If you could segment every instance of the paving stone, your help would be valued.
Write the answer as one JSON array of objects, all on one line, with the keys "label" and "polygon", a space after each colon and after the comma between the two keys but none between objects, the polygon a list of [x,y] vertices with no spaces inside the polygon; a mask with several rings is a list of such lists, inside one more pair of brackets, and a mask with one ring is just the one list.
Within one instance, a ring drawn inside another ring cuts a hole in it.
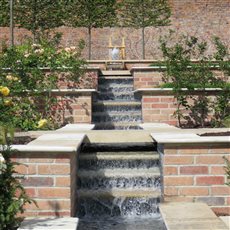
[{"label": "paving stone", "polygon": [[194,230],[226,230],[228,229],[226,225],[216,216],[206,204],[202,203],[185,203],[179,202],[181,203],[165,203],[160,205],[160,210],[168,230],[183,230],[187,229]]}]

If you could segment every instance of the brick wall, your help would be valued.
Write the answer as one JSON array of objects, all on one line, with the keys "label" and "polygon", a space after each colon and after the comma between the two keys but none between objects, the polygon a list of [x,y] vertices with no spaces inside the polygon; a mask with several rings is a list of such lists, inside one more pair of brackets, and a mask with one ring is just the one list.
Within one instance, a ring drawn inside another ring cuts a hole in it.
[{"label": "brick wall", "polygon": [[[201,39],[209,40],[214,36],[219,36],[226,44],[230,44],[230,32],[229,28],[230,20],[230,0],[223,0],[219,1],[213,0],[169,0],[172,10],[171,25],[166,27],[151,28],[147,28],[145,33],[146,39],[146,59],[159,59],[161,56],[161,52],[159,49],[159,39],[161,35],[167,34],[169,29],[172,29],[176,31],[176,38],[178,38],[179,34],[186,33],[200,38]],[[125,36],[126,54],[127,59],[141,59],[141,30],[138,30],[130,28],[106,28],[102,29],[92,29],[92,59],[108,59],[109,51],[107,47],[109,42],[109,37],[113,36],[113,44],[117,45],[121,45],[121,38]],[[75,45],[80,39],[84,39],[87,43],[87,29],[82,28],[78,29],[62,27],[56,30],[63,33],[63,37],[62,44],[65,46]],[[25,36],[30,34],[23,29],[16,29],[15,34],[16,44],[21,43]],[[4,39],[9,40],[9,28],[0,28],[0,40]],[[86,58],[87,56],[87,46],[83,53]],[[211,51],[213,47],[209,45],[209,51]]]},{"label": "brick wall", "polygon": [[92,94],[89,92],[77,92],[73,93],[62,93],[62,95],[56,96],[56,97],[58,101],[56,105],[52,107],[52,113],[55,120],[60,125],[68,123],[91,123],[92,119]]},{"label": "brick wall", "polygon": [[[173,115],[177,108],[177,101],[174,97],[173,92],[168,89],[151,89],[148,91],[139,91],[142,96],[142,116],[143,122],[147,123],[152,122],[166,123],[172,125],[179,125],[178,119]],[[193,111],[184,109],[181,107],[181,111],[184,117],[183,120],[181,117],[181,125],[187,127],[193,127],[199,125],[201,109],[196,107]],[[215,102],[218,91],[212,90],[205,92],[205,96],[207,96],[210,102]],[[209,125],[213,116],[213,112],[211,110],[207,112],[205,120],[205,125]],[[202,93],[198,91],[194,91],[193,96],[198,102],[200,94]],[[195,103],[188,98],[188,104],[193,105]]]},{"label": "brick wall", "polygon": [[[58,124],[61,125],[68,123],[91,123],[92,119],[92,103],[93,89],[97,90],[98,85],[98,81],[99,69],[87,69],[84,75],[80,77],[78,82],[75,83],[70,81],[67,81],[65,77],[68,73],[60,73],[59,76],[58,88],[64,91],[53,91],[50,96],[57,99],[57,103],[54,104],[51,109],[50,112],[55,119]],[[41,100],[35,104],[40,104],[40,110],[42,111],[44,107],[46,102]],[[44,71],[48,78],[50,73],[49,71]]]},{"label": "brick wall", "polygon": [[158,69],[141,68],[141,69],[134,68],[133,70],[132,68],[132,74],[134,78],[134,89],[145,88],[150,88],[159,87],[163,82],[162,78],[163,76],[163,72]]},{"label": "brick wall", "polygon": [[144,123],[153,122],[166,123],[172,125],[178,125],[177,119],[173,116],[174,111],[175,113],[176,107],[176,100],[175,100],[173,95],[143,95],[142,98],[142,118]]},{"label": "brick wall", "polygon": [[227,176],[225,175],[224,166],[225,166],[223,156],[227,157],[230,161],[230,149],[229,144],[188,144],[178,144],[164,144],[164,146],[158,146],[162,153],[163,169],[164,201],[174,201],[203,202],[207,203],[213,210],[215,212],[220,215],[230,215],[230,187],[224,184],[227,182]]},{"label": "brick wall", "polygon": [[76,180],[75,182],[76,174],[76,153],[46,153],[44,152],[40,153],[31,153],[18,153],[13,156],[13,160],[24,164],[16,167],[16,171],[26,176],[22,182],[26,190],[28,195],[37,202],[38,208],[33,204],[29,204],[25,206],[26,210],[25,215],[28,216],[73,216],[75,213],[75,201],[76,197],[75,193],[76,189]]}]

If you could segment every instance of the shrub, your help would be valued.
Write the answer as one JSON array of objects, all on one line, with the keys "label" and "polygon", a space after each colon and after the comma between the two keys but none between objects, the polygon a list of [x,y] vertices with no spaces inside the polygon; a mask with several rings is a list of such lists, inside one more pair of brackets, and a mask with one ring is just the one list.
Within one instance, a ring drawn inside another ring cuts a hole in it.
[{"label": "shrub", "polygon": [[[230,61],[226,46],[218,39],[215,39],[216,53],[211,55],[207,53],[207,42],[198,40],[198,38],[191,36],[182,36],[174,43],[172,43],[173,37],[173,32],[167,37],[161,38],[160,42],[166,68],[163,79],[166,83],[166,87],[172,86],[177,103],[177,108],[174,114],[177,118],[180,126],[199,126],[203,127],[211,124],[215,126],[224,126],[223,122],[229,114],[229,105],[230,93],[228,79],[230,71]],[[211,88],[209,87],[216,88],[217,87],[222,89],[222,91],[216,98],[214,102],[210,100],[206,93],[206,88]],[[216,76],[213,71],[213,67],[214,67],[220,70],[225,74],[221,78]],[[199,95],[194,95],[195,88],[199,88]],[[211,111],[214,115],[212,120],[210,122],[209,115]],[[187,87],[187,91],[180,90]]]},{"label": "shrub", "polygon": [[51,90],[58,88],[58,83],[60,79],[60,73],[65,72],[64,77],[67,82],[77,82],[84,70],[85,61],[80,57],[83,46],[83,41],[76,47],[59,48],[59,37],[58,35],[49,40],[45,39],[41,40],[40,44],[33,44],[29,39],[25,44],[8,48],[3,46],[2,53],[0,53],[0,86],[2,91],[7,87],[10,91],[9,95],[0,94],[0,107],[1,111],[0,118],[0,123],[5,122],[11,123],[15,127],[21,128],[23,130],[32,130],[38,127],[38,121],[45,118],[50,123],[45,127],[54,127],[55,123],[52,112],[52,108],[58,102],[51,94]]},{"label": "shrub", "polygon": [[12,162],[11,157],[14,152],[10,147],[10,143],[13,137],[13,130],[5,127],[0,127],[0,148],[1,146],[0,155],[0,230],[12,230],[16,229],[20,224],[21,218],[16,215],[24,212],[24,204],[35,202],[29,198],[20,181],[24,178],[14,175],[16,174],[15,167],[19,163]]}]

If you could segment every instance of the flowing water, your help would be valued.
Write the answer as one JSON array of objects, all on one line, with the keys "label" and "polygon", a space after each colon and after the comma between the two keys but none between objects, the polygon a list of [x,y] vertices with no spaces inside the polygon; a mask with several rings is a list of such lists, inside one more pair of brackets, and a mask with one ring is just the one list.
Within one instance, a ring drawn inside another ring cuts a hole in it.
[{"label": "flowing water", "polygon": [[122,71],[117,72],[115,70],[114,73],[110,73],[106,75],[101,75],[98,80],[98,93],[95,97],[93,103],[93,113],[92,118],[95,125],[95,129],[139,129],[138,123],[139,125],[142,121],[141,108],[141,103],[140,98],[134,95],[133,82],[133,78],[131,74],[126,72],[125,71],[122,75]]},{"label": "flowing water", "polygon": [[126,147],[122,146],[117,146],[115,150],[111,146],[103,147],[90,147],[85,146],[79,156],[78,185],[78,194],[77,215],[80,220],[78,230],[156,230],[165,230],[165,226],[159,213],[159,203],[161,199],[161,182],[159,157],[158,153],[154,151],[154,145],[148,146],[130,146]]}]

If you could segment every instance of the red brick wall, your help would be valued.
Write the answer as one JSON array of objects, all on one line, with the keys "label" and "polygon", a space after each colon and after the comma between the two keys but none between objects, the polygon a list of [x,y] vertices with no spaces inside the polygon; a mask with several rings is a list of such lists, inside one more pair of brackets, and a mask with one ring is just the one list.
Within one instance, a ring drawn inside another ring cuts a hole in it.
[{"label": "red brick wall", "polygon": [[189,144],[178,144],[176,145],[164,144],[164,148],[162,157],[163,165],[164,197],[165,201],[175,201],[204,202],[211,206],[214,211],[218,214],[230,215],[230,187],[224,184],[227,182],[227,177],[224,170],[225,163],[224,162],[223,156],[227,157],[230,161],[230,150],[229,145],[207,144]]},{"label": "red brick wall", "polygon": [[[14,161],[24,163],[16,167],[16,171],[26,176],[22,182],[26,190],[28,195],[38,203],[38,209],[34,204],[30,204],[26,205],[26,209],[25,216],[73,216],[75,211],[75,197],[76,197],[74,193],[76,184],[75,180],[76,176],[76,154],[72,153],[70,154],[66,153],[41,153],[17,153],[13,158]],[[71,183],[73,187],[71,188]]]},{"label": "red brick wall", "polygon": [[176,106],[174,96],[160,95],[143,95],[142,98],[142,118],[144,123],[153,122],[166,123],[172,125],[178,125],[177,119],[173,116],[173,114],[176,110]]},{"label": "red brick wall", "polygon": [[[174,115],[177,108],[177,101],[174,97],[173,92],[167,92],[158,90],[158,92],[154,91],[150,92],[142,92],[142,116],[143,122],[147,123],[152,122],[166,123],[172,125],[179,125],[178,119]],[[184,117],[185,118],[181,118],[181,125],[187,127],[193,127],[200,124],[198,120],[197,120],[201,111],[197,108],[192,111],[184,109],[181,105],[181,111]],[[214,92],[206,92],[206,96],[209,98],[210,102],[215,102],[216,98],[215,94],[218,94],[218,91]],[[206,115],[205,121],[205,125],[209,125],[213,116],[213,111],[210,110]],[[195,91],[193,96],[198,98],[199,92]],[[188,98],[188,102],[192,105],[195,103]]]},{"label": "red brick wall", "polygon": [[[160,59],[161,53],[159,49],[159,42],[160,35],[165,35],[170,28],[176,31],[177,36],[182,33],[186,33],[209,41],[214,36],[219,36],[222,40],[228,44],[230,43],[230,32],[229,28],[230,20],[230,0],[223,0],[219,1],[213,0],[169,0],[172,10],[171,25],[166,27],[150,28],[146,28],[146,58]],[[109,39],[111,35],[114,39],[113,44],[120,45],[121,41],[121,37],[125,37],[126,51],[127,59],[137,59],[141,58],[141,31],[134,29],[106,28],[104,29],[93,29],[92,34],[92,59],[107,59],[109,52],[107,47]],[[87,42],[87,29],[76,29],[63,27],[58,29],[59,32],[63,32],[63,39],[62,44],[65,46],[76,45],[77,41],[83,39]],[[16,29],[15,33],[16,43],[20,43],[26,34],[25,30],[20,30]],[[4,39],[8,40],[8,29],[4,28],[0,28],[0,40]],[[87,48],[84,51],[84,56],[87,57]],[[208,46],[211,51],[213,46]]]},{"label": "red brick wall", "polygon": [[144,70],[136,70],[132,71],[134,79],[134,89],[145,88],[151,88],[158,87],[163,83],[162,79],[163,75],[163,72],[162,71],[151,69],[153,70],[146,70],[142,69]]},{"label": "red brick wall", "polygon": [[52,112],[53,116],[58,124],[75,123],[91,123],[92,119],[92,98],[91,94],[87,93],[75,93],[73,94],[63,93],[62,96],[57,96],[58,102],[53,108]]}]

